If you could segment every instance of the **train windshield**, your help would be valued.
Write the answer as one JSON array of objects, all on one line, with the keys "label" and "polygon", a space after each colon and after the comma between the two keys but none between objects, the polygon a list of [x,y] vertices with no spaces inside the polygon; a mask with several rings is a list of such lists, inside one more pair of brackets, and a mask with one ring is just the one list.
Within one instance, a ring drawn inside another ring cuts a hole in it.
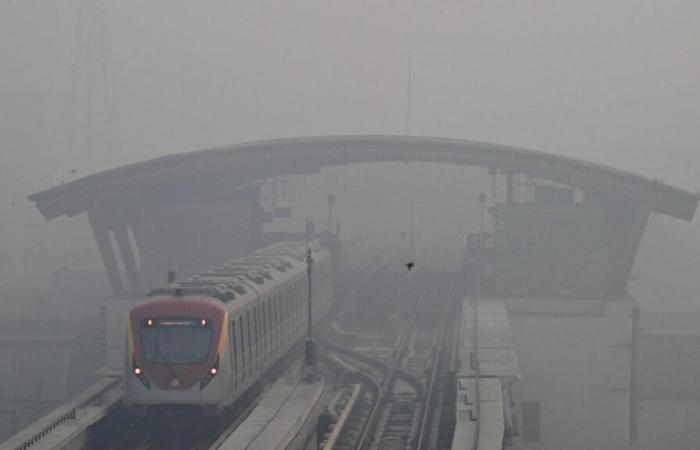
[{"label": "train windshield", "polygon": [[172,364],[191,364],[203,362],[208,357],[212,333],[208,321],[201,319],[162,319],[156,320],[150,319],[142,323],[140,340],[144,360],[151,363]]}]

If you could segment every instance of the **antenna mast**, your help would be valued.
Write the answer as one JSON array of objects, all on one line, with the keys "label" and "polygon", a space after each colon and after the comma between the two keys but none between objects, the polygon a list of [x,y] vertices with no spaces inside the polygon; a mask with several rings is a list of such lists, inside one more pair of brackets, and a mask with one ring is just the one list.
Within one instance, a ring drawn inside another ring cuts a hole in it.
[{"label": "antenna mast", "polygon": [[406,135],[411,135],[411,105],[412,83],[412,53],[409,49],[408,58],[408,63],[407,86],[407,93],[406,116]]}]

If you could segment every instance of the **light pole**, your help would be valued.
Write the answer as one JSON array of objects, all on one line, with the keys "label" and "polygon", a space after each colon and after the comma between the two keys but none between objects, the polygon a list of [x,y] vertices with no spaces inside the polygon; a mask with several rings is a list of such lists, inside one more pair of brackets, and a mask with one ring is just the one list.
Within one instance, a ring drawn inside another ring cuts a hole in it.
[{"label": "light pole", "polygon": [[307,274],[307,279],[308,333],[305,345],[305,358],[306,376],[311,378],[307,381],[314,382],[316,379],[317,374],[316,357],[316,346],[312,336],[312,263],[313,265],[312,251],[310,247],[309,242],[311,227],[311,222],[307,219],[306,230],[306,236],[307,248],[306,252]]}]

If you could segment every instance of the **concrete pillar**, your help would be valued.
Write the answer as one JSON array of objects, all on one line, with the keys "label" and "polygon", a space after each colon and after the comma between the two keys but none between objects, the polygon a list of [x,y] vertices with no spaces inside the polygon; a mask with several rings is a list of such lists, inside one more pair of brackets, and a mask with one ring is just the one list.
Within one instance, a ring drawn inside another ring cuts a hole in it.
[{"label": "concrete pillar", "polygon": [[93,233],[106,270],[110,285],[115,295],[120,296],[124,295],[124,291],[114,251],[109,235],[109,230],[105,224],[97,218],[96,213],[91,211],[88,216]]},{"label": "concrete pillar", "polygon": [[[145,294],[152,288],[165,284],[167,271],[163,266],[163,261],[157,257],[160,246],[160,234],[156,231],[159,229],[157,221],[158,219],[157,215],[152,208],[148,208],[141,206],[136,215],[134,221],[130,223],[136,247],[138,248],[140,260],[140,288]],[[176,268],[172,266],[172,271]]]},{"label": "concrete pillar", "polygon": [[141,284],[140,275],[132,245],[128,232],[128,229],[126,225],[117,225],[114,230],[115,236],[131,287],[131,293],[135,296],[140,295]]},{"label": "concrete pillar", "polygon": [[606,205],[606,213],[608,226],[607,233],[608,266],[606,272],[608,276],[607,287],[609,299],[619,298],[624,294],[629,276],[633,267],[637,252],[651,212],[643,206],[622,202],[611,202]]}]

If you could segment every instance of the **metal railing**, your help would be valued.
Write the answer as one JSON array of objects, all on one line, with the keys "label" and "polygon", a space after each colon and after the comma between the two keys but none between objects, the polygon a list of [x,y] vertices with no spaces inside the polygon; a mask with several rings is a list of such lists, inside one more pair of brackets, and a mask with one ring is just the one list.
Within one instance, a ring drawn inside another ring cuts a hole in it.
[{"label": "metal railing", "polygon": [[335,448],[336,443],[350,416],[362,389],[362,384],[355,384],[350,394],[346,404],[332,431],[322,446],[322,450],[331,450]]},{"label": "metal railing", "polygon": [[[83,431],[90,425],[106,415],[98,413],[90,416],[82,416],[87,408],[101,406],[104,413],[121,399],[123,390],[121,378],[104,378],[88,388],[68,403],[61,406],[0,445],[0,450],[25,450],[33,447],[66,423],[70,421],[85,419]],[[66,437],[66,441],[76,438],[76,432]],[[57,443],[57,448],[61,448]]]}]

